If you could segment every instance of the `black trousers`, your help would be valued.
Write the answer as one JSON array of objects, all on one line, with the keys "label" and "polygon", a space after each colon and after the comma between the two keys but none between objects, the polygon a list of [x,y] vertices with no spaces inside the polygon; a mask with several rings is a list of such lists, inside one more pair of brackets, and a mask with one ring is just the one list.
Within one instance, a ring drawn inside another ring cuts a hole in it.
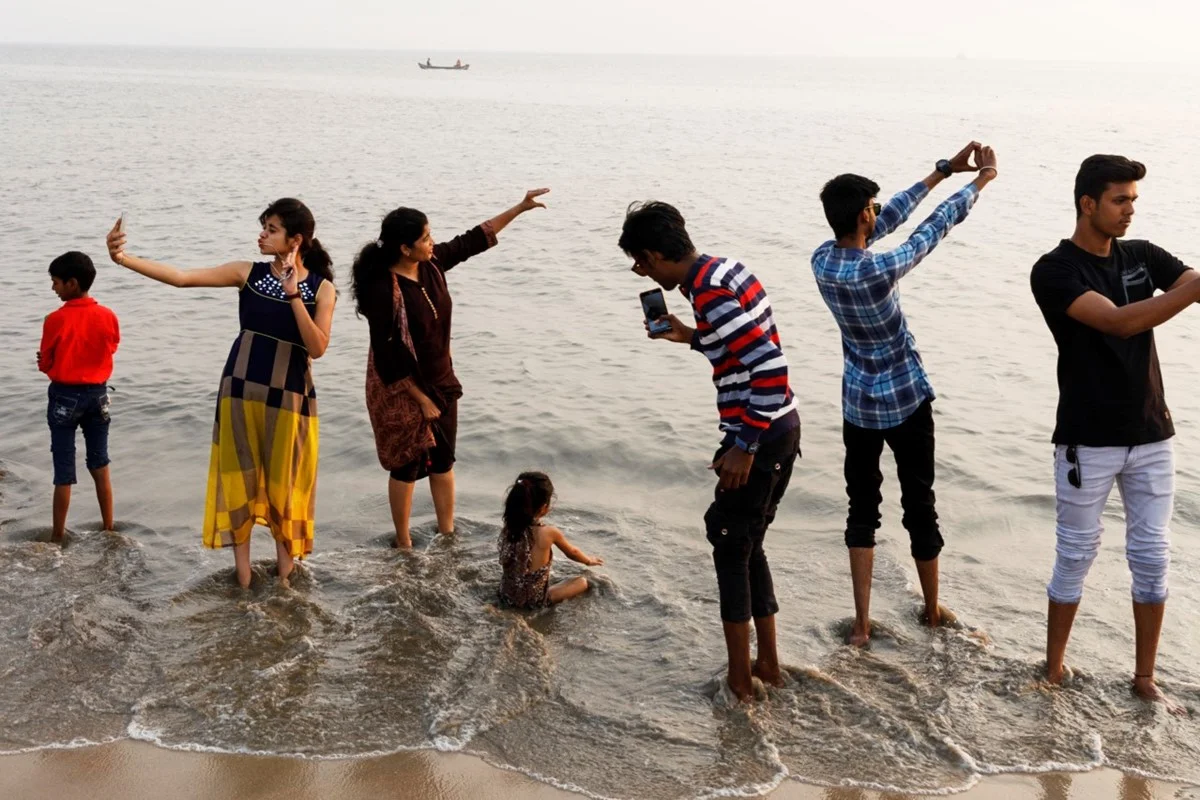
[{"label": "black trousers", "polygon": [[881,484],[880,459],[885,442],[893,452],[902,493],[903,523],[910,536],[912,558],[918,561],[927,561],[938,557],[944,543],[938,526],[934,490],[934,426],[931,401],[927,400],[900,426],[881,430],[865,429],[844,421],[843,436],[845,447],[844,473],[849,504],[845,540],[847,547],[875,547],[875,532],[880,526]]},{"label": "black trousers", "polygon": [[[714,500],[705,515],[706,535],[713,548],[713,560],[717,575],[721,617],[724,622],[739,623],[776,614],[779,608],[774,594],[772,577],[763,547],[766,531],[774,519],[778,505],[787,488],[799,450],[800,431],[799,426],[760,446],[747,483],[739,489],[715,491]],[[728,448],[722,448],[714,458],[718,457]]]}]

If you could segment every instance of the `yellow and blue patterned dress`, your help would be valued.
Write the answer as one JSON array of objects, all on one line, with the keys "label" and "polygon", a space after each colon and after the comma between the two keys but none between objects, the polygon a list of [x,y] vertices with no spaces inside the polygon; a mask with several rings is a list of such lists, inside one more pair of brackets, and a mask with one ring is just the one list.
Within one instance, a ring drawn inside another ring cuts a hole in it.
[{"label": "yellow and blue patterned dress", "polygon": [[[304,347],[294,313],[268,263],[255,263],[239,296],[239,317],[242,330],[231,349],[220,383],[213,437],[203,533],[204,545],[213,549],[246,543],[255,524],[268,525],[274,538],[288,547],[292,556],[302,558],[312,551],[319,434],[316,398],[307,351]],[[315,314],[317,290],[324,278],[312,272],[297,288],[310,315]]]}]

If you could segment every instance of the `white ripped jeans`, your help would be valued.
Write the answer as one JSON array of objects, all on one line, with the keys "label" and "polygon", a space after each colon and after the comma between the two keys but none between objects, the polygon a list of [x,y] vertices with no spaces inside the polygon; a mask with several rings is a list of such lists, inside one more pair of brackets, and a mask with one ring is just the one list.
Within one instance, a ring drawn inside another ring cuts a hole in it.
[{"label": "white ripped jeans", "polygon": [[[1076,463],[1072,464],[1066,459],[1067,447],[1059,444],[1055,449],[1055,470],[1057,517],[1056,563],[1047,591],[1050,600],[1064,604],[1078,604],[1082,597],[1085,577],[1099,550],[1103,528],[1101,516],[1115,481],[1120,492],[1126,515],[1126,555],[1132,578],[1132,596],[1135,603],[1155,604],[1165,602],[1168,594],[1167,577],[1170,560],[1169,545],[1169,525],[1173,510],[1174,474],[1173,443],[1169,440],[1131,447],[1076,447]],[[1072,486],[1067,476],[1074,466],[1080,478],[1081,487]]]}]

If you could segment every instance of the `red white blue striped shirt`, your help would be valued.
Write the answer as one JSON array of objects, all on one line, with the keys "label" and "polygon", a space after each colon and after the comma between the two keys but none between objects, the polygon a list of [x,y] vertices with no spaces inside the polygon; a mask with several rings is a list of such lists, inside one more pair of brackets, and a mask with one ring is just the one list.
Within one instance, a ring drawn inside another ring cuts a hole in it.
[{"label": "red white blue striped shirt", "polygon": [[765,289],[747,268],[735,260],[701,255],[693,266],[680,290],[691,303],[697,325],[691,346],[706,356],[712,364],[721,431],[744,449],[761,438],[777,420],[781,423],[772,434],[788,429],[793,416],[798,425],[797,401],[789,386],[788,368]]}]

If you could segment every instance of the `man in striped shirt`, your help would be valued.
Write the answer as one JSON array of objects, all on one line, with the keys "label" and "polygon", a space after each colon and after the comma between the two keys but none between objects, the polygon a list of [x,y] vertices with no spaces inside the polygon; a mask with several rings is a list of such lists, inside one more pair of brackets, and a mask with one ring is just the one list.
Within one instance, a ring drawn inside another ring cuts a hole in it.
[{"label": "man in striped shirt", "polygon": [[[788,484],[799,450],[800,424],[796,400],[788,383],[788,369],[766,292],[752,273],[736,260],[700,255],[692,244],[679,211],[666,203],[653,202],[629,208],[618,245],[634,260],[633,272],[651,279],[668,291],[678,288],[693,306],[695,329],[669,314],[670,331],[650,337],[688,344],[711,361],[723,440],[710,466],[719,476],[714,499],[705,516],[706,533],[713,550],[728,659],[728,685],[744,703],[754,699],[753,677],[777,686],[783,684],[776,647],[775,614],[779,611],[762,542]],[[752,666],[750,658],[750,623],[753,618],[759,652]]]},{"label": "man in striped shirt", "polygon": [[[845,540],[850,556],[855,612],[850,644],[864,646],[870,637],[869,605],[876,531],[880,524],[881,483],[880,458],[885,442],[893,451],[902,492],[903,524],[908,531],[925,602],[925,620],[932,628],[942,624],[942,612],[938,604],[938,557],[943,545],[936,515],[934,489],[934,425],[931,407],[934,394],[899,302],[898,282],[935,248],[952,227],[965,219],[980,192],[997,174],[992,149],[972,141],[952,159],[939,161],[934,172],[881,207],[876,201],[879,186],[859,175],[841,175],[827,182],[821,194],[825,215],[837,239],[822,244],[812,256],[812,268],[821,294],[840,328],[844,358],[843,407],[844,473],[849,503]],[[977,178],[937,207],[903,244],[890,251],[874,253],[866,248],[904,223],[928,192],[951,174],[978,170]]]}]

